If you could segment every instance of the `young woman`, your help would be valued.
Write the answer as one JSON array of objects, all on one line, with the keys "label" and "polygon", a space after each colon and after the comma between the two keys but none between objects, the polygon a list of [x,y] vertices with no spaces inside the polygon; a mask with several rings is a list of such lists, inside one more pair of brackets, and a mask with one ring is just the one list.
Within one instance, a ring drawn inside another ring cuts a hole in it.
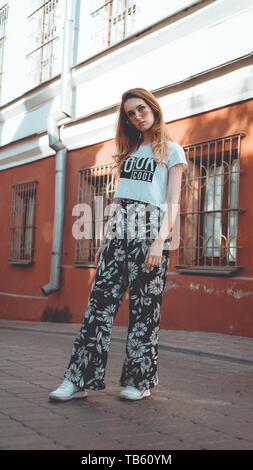
[{"label": "young woman", "polygon": [[50,400],[68,400],[87,396],[87,389],[97,390],[105,388],[105,371],[113,322],[123,298],[125,291],[129,286],[129,321],[126,345],[126,353],[119,384],[124,387],[120,394],[121,398],[137,400],[150,396],[150,389],[158,384],[157,366],[158,354],[158,337],[162,299],[169,261],[169,236],[177,214],[174,208],[178,206],[180,196],[182,173],[187,167],[185,155],[181,146],[169,140],[160,105],[151,93],[141,88],[134,88],[123,94],[119,112],[116,137],[116,151],[114,168],[118,182],[114,197],[113,211],[109,219],[104,240],[96,254],[95,260],[97,268],[83,322],[74,344],[69,364],[62,383],[57,389],[49,394]]}]

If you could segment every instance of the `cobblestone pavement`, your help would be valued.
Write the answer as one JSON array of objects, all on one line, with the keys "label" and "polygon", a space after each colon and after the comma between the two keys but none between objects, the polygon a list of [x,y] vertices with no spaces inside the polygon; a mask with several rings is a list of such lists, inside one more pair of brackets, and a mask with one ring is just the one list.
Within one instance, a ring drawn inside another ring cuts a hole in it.
[{"label": "cobblestone pavement", "polygon": [[0,449],[30,449],[133,450],[218,450],[253,450],[253,339],[205,333],[160,331],[159,385],[153,389],[151,398],[136,402],[119,400],[119,378],[124,356],[126,328],[114,328],[106,376],[107,388],[101,392],[89,391],[86,399],[58,403],[48,402],[48,393],[61,382],[79,325],[67,324],[46,324],[27,322],[10,322],[2,320],[0,324],[0,351],[1,355],[0,378]]}]

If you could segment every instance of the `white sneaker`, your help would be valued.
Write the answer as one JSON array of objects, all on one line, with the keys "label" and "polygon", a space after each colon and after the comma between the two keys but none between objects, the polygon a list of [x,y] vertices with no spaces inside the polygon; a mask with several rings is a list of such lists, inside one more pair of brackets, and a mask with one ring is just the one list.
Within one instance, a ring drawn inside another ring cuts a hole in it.
[{"label": "white sneaker", "polygon": [[124,399],[133,400],[138,400],[151,396],[150,390],[141,390],[141,391],[136,388],[132,386],[126,386],[120,393],[120,397]]},{"label": "white sneaker", "polygon": [[55,390],[49,393],[49,398],[50,400],[61,401],[65,401],[77,398],[84,398],[87,396],[87,392],[85,390],[81,390],[74,384],[70,381],[66,379],[64,379],[64,380],[60,386]]}]

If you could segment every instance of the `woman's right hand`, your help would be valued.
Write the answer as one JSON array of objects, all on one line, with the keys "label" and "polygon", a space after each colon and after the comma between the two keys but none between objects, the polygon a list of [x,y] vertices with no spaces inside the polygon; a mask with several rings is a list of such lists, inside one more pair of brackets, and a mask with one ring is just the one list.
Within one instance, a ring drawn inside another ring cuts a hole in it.
[{"label": "woman's right hand", "polygon": [[97,251],[95,255],[95,263],[97,267],[99,262],[99,261],[101,253],[102,253],[103,245],[104,244],[102,244]]}]

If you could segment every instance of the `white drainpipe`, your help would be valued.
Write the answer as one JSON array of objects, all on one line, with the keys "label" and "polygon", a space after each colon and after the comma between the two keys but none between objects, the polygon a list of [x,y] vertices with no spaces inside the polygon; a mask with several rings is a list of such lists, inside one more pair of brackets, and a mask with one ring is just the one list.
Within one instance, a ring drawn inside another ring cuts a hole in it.
[{"label": "white drainpipe", "polygon": [[49,146],[56,152],[55,177],[55,208],[51,260],[50,279],[48,283],[40,288],[45,296],[59,290],[60,286],[61,264],[63,236],[65,205],[65,190],[67,149],[62,142],[60,136],[60,128],[59,122],[67,118],[71,117],[72,111],[72,76],[74,27],[76,7],[76,0],[65,0],[65,12],[64,25],[63,48],[62,69],[61,78],[61,101],[60,108],[55,112],[49,115],[48,122],[48,128]]}]

